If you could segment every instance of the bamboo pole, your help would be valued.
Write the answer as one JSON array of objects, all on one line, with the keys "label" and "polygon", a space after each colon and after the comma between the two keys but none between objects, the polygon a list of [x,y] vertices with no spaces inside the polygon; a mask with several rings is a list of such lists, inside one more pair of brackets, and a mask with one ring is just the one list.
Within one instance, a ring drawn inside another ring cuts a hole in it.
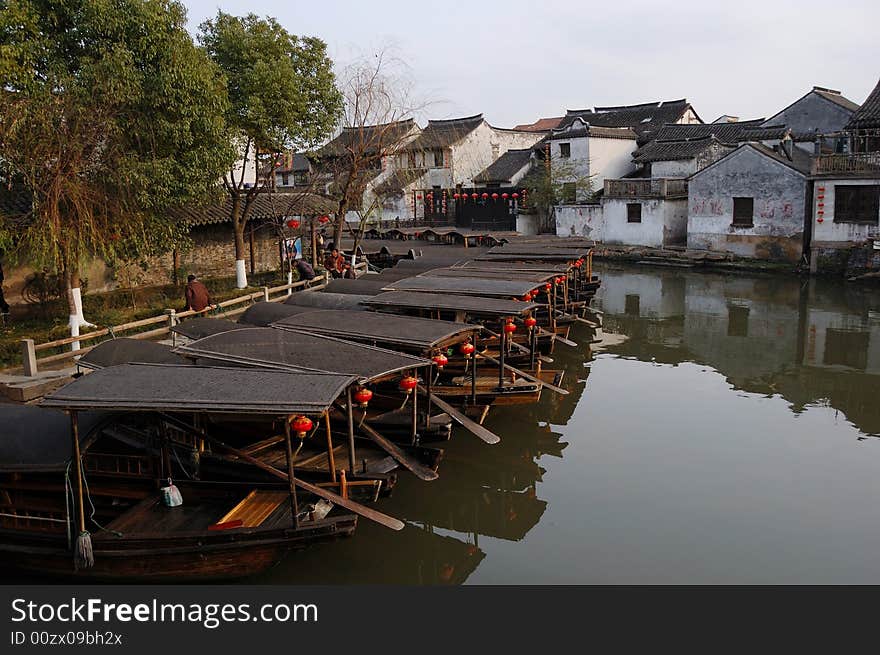
[{"label": "bamboo pole", "polygon": [[349,469],[353,475],[356,470],[356,461],[355,448],[354,427],[353,410],[351,389],[349,387],[346,392],[346,406],[349,449]]},{"label": "bamboo pole", "polygon": [[329,411],[324,414],[326,430],[326,434],[328,450],[328,464],[331,476],[331,481],[335,483],[337,479],[335,464],[335,459],[329,413]]},{"label": "bamboo pole", "polygon": [[284,431],[286,454],[290,501],[294,528],[298,530],[298,507],[294,471],[290,424],[289,417],[286,417],[284,421]]}]

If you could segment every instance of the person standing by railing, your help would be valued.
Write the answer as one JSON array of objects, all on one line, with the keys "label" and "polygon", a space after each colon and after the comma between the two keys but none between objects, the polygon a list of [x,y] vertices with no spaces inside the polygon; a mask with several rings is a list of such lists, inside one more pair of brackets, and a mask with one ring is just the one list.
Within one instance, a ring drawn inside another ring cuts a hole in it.
[{"label": "person standing by railing", "polygon": [[185,289],[186,309],[200,312],[212,305],[210,294],[207,288],[201,281],[197,280],[195,275],[190,274],[187,279],[187,284]]}]

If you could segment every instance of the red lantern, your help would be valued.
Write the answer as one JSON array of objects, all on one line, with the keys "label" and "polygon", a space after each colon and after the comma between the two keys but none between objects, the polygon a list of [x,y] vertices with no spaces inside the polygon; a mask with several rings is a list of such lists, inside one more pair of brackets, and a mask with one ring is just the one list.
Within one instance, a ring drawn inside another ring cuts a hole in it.
[{"label": "red lantern", "polygon": [[530,316],[524,319],[524,324],[528,329],[532,329],[537,323],[537,321],[534,317]]},{"label": "red lantern", "polygon": [[515,200],[519,198],[519,194],[515,192],[512,194],[512,198]]},{"label": "red lantern", "polygon": [[505,333],[509,335],[513,334],[516,330],[516,325],[512,322],[508,322],[504,325],[503,329]]},{"label": "red lantern", "polygon": [[455,200],[459,200],[461,196],[460,195],[459,193],[456,193],[452,195]]},{"label": "red lantern", "polygon": [[422,195],[421,194],[417,194],[416,197],[417,200],[421,200],[422,199]]},{"label": "red lantern", "polygon": [[549,292],[551,289],[552,288],[550,283],[548,282],[543,287],[545,292]]},{"label": "red lantern", "polygon": [[509,194],[505,192],[501,194],[502,199],[507,200],[509,196]]},{"label": "red lantern", "polygon": [[297,438],[304,439],[309,431],[311,431],[313,427],[313,421],[304,415],[299,415],[290,421],[291,428],[296,432]]},{"label": "red lantern", "polygon": [[440,354],[435,355],[432,359],[439,369],[441,369],[448,364],[448,359],[445,354],[440,353]]},{"label": "red lantern", "polygon": [[426,194],[426,199],[433,199],[433,194],[434,193],[430,192]]},{"label": "red lantern", "polygon": [[565,277],[559,276],[561,277],[556,277],[554,280],[555,284],[558,285],[562,284],[565,280]]},{"label": "red lantern", "polygon": [[477,193],[472,193],[471,197],[472,197],[473,200],[477,200],[479,196],[478,195]]},{"label": "red lantern", "polygon": [[330,220],[329,216],[325,215],[323,215],[319,218],[319,222],[322,223],[326,223],[330,221]]},{"label": "red lantern", "polygon": [[522,301],[527,302],[531,301],[532,297],[530,293],[526,293],[521,299]]},{"label": "red lantern", "polygon": [[418,383],[418,378],[411,376],[404,376],[401,380],[399,384],[399,388],[406,393],[409,394],[417,387]]},{"label": "red lantern", "polygon": [[287,221],[287,226],[292,229],[296,229],[300,227],[300,223],[297,219],[292,219]]},{"label": "red lantern", "polygon": [[366,408],[369,402],[373,396],[373,392],[371,390],[364,388],[360,388],[354,395],[354,399],[362,408]]},{"label": "red lantern", "polygon": [[500,194],[494,193],[493,192],[491,196],[493,200],[497,200]]},{"label": "red lantern", "polygon": [[461,353],[466,357],[470,357],[475,351],[475,347],[471,342],[462,343],[459,349]]},{"label": "red lantern", "polygon": [[489,196],[490,195],[486,192],[485,192],[483,193],[482,194],[482,199],[486,200]]}]

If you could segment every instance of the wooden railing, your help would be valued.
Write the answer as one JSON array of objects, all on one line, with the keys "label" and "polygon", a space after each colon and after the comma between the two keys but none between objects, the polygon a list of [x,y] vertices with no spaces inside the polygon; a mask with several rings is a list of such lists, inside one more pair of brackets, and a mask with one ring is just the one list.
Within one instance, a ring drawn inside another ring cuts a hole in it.
[{"label": "wooden railing", "polygon": [[880,152],[871,152],[869,153],[839,154],[820,155],[814,159],[812,172],[816,174],[839,173],[880,173]]},{"label": "wooden railing", "polygon": [[[327,273],[310,281],[299,281],[272,287],[262,287],[260,291],[245,294],[216,304],[212,307],[198,312],[191,310],[179,312],[173,309],[166,309],[161,315],[100,329],[77,336],[73,336],[37,344],[31,339],[21,339],[22,365],[25,376],[32,377],[36,375],[40,367],[72,359],[89,351],[98,344],[79,348],[80,343],[95,340],[109,335],[114,338],[128,332],[132,338],[143,339],[151,339],[165,335],[182,319],[200,315],[207,315],[218,307],[226,318],[243,313],[256,301],[276,302],[283,300],[295,290],[304,289],[318,290],[325,287],[329,279]],[[72,345],[71,350],[38,358],[36,354],[68,345]],[[366,262],[356,264],[355,269],[361,272],[366,271]],[[156,327],[143,331],[136,331],[152,326]]]},{"label": "wooden railing", "polygon": [[686,179],[676,178],[647,178],[643,179],[604,179],[604,197],[625,198],[634,197],[663,198],[686,197],[688,192],[688,183]]}]

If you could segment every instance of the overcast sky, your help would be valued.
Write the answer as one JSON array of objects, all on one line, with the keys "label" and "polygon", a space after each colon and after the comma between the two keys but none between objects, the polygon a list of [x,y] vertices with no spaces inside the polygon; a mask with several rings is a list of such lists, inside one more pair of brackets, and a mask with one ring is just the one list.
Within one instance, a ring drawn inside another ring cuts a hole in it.
[{"label": "overcast sky", "polygon": [[274,0],[182,0],[188,8],[191,30],[220,9],[233,14],[253,13],[273,16],[292,33],[318,36],[327,42],[332,59],[339,65],[390,42],[409,66],[420,97],[432,101],[432,118],[445,118],[483,113],[489,122],[502,128],[562,114],[568,109],[687,98],[706,123],[725,113],[746,119],[772,115],[816,85],[837,89],[860,104],[880,78],[880,1],[854,0],[785,2],[780,0],[744,1],[719,5],[707,0],[582,2],[557,0],[525,0],[450,2],[379,0]]}]

